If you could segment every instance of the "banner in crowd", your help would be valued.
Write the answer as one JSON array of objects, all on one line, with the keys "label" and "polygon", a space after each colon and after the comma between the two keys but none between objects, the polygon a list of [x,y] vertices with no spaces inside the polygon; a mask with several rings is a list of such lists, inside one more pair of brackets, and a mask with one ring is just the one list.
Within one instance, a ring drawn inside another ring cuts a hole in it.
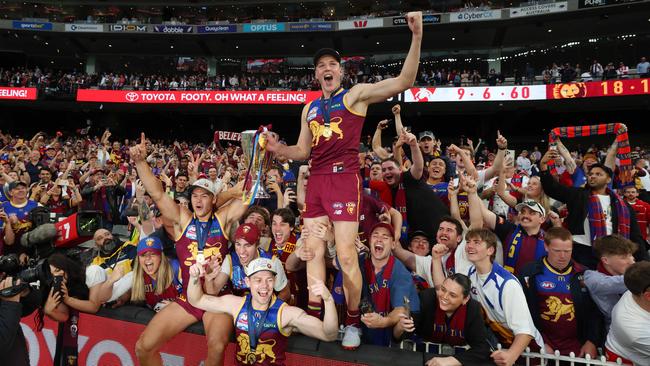
[{"label": "banner in crowd", "polygon": [[309,91],[118,91],[108,90],[78,89],[77,94],[77,102],[103,102],[145,104],[301,104],[318,98],[321,93]]},{"label": "banner in crowd", "polygon": [[567,2],[556,2],[552,3],[535,4],[533,5],[515,8],[510,8],[510,16],[511,18],[527,16],[531,16],[548,14],[552,13],[563,12],[567,11]]},{"label": "banner in crowd", "polygon": [[514,101],[537,100],[542,100],[546,99],[546,85],[532,85],[530,86],[503,86],[483,87],[435,88],[437,87],[417,88],[412,88],[406,91],[404,97],[404,102],[439,102],[490,101]]},{"label": "banner in crowd", "polygon": [[114,24],[109,26],[109,30],[112,32],[147,32],[147,25],[127,24],[126,25],[120,24]]},{"label": "banner in crowd", "polygon": [[215,140],[218,140],[217,139],[221,141],[225,140],[230,141],[241,141],[241,133],[237,132],[223,131],[215,131]]},{"label": "banner in crowd", "polygon": [[0,87],[0,99],[9,100],[36,100],[37,96],[37,88],[30,88],[8,87]]},{"label": "banner in crowd", "polygon": [[14,29],[29,30],[46,30],[51,31],[53,28],[53,23],[49,22],[41,22],[21,21],[12,21],[12,25]]},{"label": "banner in crowd", "polygon": [[[78,365],[94,366],[105,365],[114,365],[131,366],[139,364],[135,352],[135,345],[141,333],[145,329],[145,325],[81,313],[78,325]],[[30,366],[47,365],[52,365],[56,349],[56,337],[58,324],[45,316],[44,320],[45,326],[41,332],[36,331],[33,315],[22,319],[21,325],[29,350]],[[185,332],[179,334],[161,348],[161,355],[164,365],[186,366],[203,364],[207,349],[205,336]],[[351,366],[351,363],[292,353],[287,353],[286,365],[291,366],[311,365],[318,366]],[[234,366],[236,348],[234,343],[229,343],[226,349],[224,357],[224,366]]]},{"label": "banner in crowd", "polygon": [[104,29],[102,24],[65,24],[65,29],[64,27],[65,32],[103,32]]},{"label": "banner in crowd", "polygon": [[449,14],[450,18],[450,22],[467,22],[480,21],[501,19],[502,14],[500,9],[496,10],[491,10],[479,11],[477,10],[473,11],[453,12]]},{"label": "banner in crowd", "polygon": [[[441,22],[441,14],[424,14],[423,17],[423,24],[437,24]],[[405,17],[393,17],[392,20],[392,24],[395,26],[408,25],[407,21]]]},{"label": "banner in crowd", "polygon": [[383,27],[383,18],[374,18],[370,19],[363,19],[344,21],[338,21],[338,29],[341,30],[357,29],[372,28],[376,28]]}]

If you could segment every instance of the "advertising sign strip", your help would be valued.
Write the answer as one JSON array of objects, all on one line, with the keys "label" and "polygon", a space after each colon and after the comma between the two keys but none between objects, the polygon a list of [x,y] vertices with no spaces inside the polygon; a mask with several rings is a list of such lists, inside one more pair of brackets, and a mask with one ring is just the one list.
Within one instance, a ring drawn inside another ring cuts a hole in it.
[{"label": "advertising sign strip", "polygon": [[18,21],[14,21],[13,20],[12,25],[14,29],[29,30],[44,30],[51,31],[53,28],[53,24],[50,22],[38,22]]},{"label": "advertising sign strip", "polygon": [[112,24],[114,25],[109,25],[109,31],[114,32],[147,32],[147,26],[145,25],[135,25],[131,24],[127,25],[119,24]]},{"label": "advertising sign strip", "polygon": [[522,7],[514,8],[510,8],[510,16],[511,18],[527,16],[531,16],[548,14],[552,13],[563,12],[567,11],[567,2],[556,2],[554,3],[538,4]]},{"label": "advertising sign strip", "polygon": [[197,33],[230,33],[237,32],[237,25],[208,25],[204,26],[197,26]]},{"label": "advertising sign strip", "polygon": [[285,32],[285,23],[260,23],[258,24],[243,24],[243,32],[251,33],[260,32]]},{"label": "advertising sign strip", "polygon": [[383,27],[383,18],[375,18],[371,19],[366,19],[343,21],[338,21],[338,29],[341,30],[359,29],[370,28],[376,28]]},{"label": "advertising sign strip", "polygon": [[467,22],[480,21],[501,19],[501,10],[489,10],[485,11],[474,11],[454,12],[449,14],[450,18],[450,22]]},{"label": "advertising sign strip", "polygon": [[[427,15],[423,15],[423,24],[437,24],[441,22],[441,15],[439,14],[425,14]],[[405,17],[393,17],[392,20],[392,25],[394,26],[407,25],[407,21]]]},{"label": "advertising sign strip", "polygon": [[616,80],[589,82],[582,82],[570,83],[547,85],[547,99],[568,99],[598,97],[623,96],[636,95],[650,95],[650,79],[645,78],[639,79]]},{"label": "advertising sign strip", "polygon": [[406,91],[404,97],[404,102],[444,102],[485,101],[516,101],[539,100],[546,100],[546,85],[532,85],[530,86],[508,86],[486,87],[435,88],[436,87],[423,88],[412,88]]},{"label": "advertising sign strip", "polygon": [[77,102],[97,102],[147,104],[301,104],[316,99],[320,96],[320,92],[302,91],[121,91],[86,89],[78,89],[77,94]]},{"label": "advertising sign strip", "polygon": [[189,25],[154,25],[153,27],[153,31],[157,33],[169,33],[174,34],[189,33],[193,33],[193,26]]},{"label": "advertising sign strip", "polygon": [[0,87],[0,99],[5,100],[37,100],[37,88],[29,88],[7,87]]},{"label": "advertising sign strip", "polygon": [[609,5],[614,5],[633,2],[638,2],[642,0],[578,0],[578,8],[582,9],[583,8],[587,8],[604,6]]},{"label": "advertising sign strip", "polygon": [[65,32],[103,32],[103,25],[101,24],[65,24]]},{"label": "advertising sign strip", "polygon": [[302,23],[289,23],[289,31],[300,31],[304,32],[323,31],[331,31],[335,30],[335,23],[331,22],[306,22]]}]

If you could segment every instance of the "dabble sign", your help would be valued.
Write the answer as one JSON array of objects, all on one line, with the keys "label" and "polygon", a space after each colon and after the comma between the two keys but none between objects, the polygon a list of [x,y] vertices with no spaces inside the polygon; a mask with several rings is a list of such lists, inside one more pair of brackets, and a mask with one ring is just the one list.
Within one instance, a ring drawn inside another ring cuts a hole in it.
[{"label": "dabble sign", "polygon": [[37,96],[37,88],[30,88],[8,87],[0,87],[0,99],[9,100],[36,100]]},{"label": "dabble sign", "polygon": [[147,104],[302,104],[318,98],[321,92],[299,91],[123,91],[80,89],[77,93],[77,102],[101,102]]}]

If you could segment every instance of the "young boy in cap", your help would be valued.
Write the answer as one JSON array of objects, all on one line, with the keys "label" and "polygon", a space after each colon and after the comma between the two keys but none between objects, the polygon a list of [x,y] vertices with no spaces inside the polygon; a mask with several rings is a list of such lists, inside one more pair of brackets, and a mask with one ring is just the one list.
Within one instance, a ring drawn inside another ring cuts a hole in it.
[{"label": "young boy in cap", "polygon": [[[369,105],[381,102],[413,86],[417,75],[423,29],[421,12],[410,12],[405,16],[412,35],[411,45],[400,74],[394,78],[389,78],[374,84],[357,84],[348,90],[342,88],[341,84],[344,72],[340,54],[335,50],[328,48],[320,49],[314,56],[315,77],[321,85],[322,97],[307,104],[302,111],[300,134],[296,145],[288,146],[281,144],[275,135],[267,134],[267,151],[294,160],[311,160],[309,184],[306,195],[305,225],[309,228],[320,223],[327,225],[332,223],[335,229],[336,249],[343,273],[343,283],[347,304],[346,330],[342,345],[346,349],[356,349],[360,343],[360,320],[359,305],[362,280],[354,244],[358,233],[361,190],[361,179],[359,175],[359,145],[363,124]],[[313,278],[325,280],[324,241],[311,235],[305,244],[316,252],[314,258],[307,262],[308,282]],[[414,136],[403,131],[404,135]]]},{"label": "young boy in cap", "polygon": [[204,275],[204,266],[196,264],[189,269],[191,278],[188,290],[188,299],[192,305],[209,312],[222,312],[231,315],[234,321],[236,342],[235,361],[237,365],[284,365],[286,357],[287,339],[294,330],[305,335],[325,341],[333,341],[338,333],[338,318],[334,302],[329,291],[322,281],[315,281],[308,289],[324,301],[324,317],[323,321],[307,314],[304,310],[287,304],[275,296],[273,291],[277,273],[271,260],[267,258],[256,258],[246,268],[245,284],[251,291],[245,296],[224,295],[217,297],[203,294],[199,278]]}]

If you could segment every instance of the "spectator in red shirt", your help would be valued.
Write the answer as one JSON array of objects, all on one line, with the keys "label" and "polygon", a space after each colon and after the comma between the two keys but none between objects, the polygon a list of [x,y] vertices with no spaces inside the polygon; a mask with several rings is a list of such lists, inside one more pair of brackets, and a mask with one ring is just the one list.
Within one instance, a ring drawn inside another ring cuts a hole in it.
[{"label": "spectator in red shirt", "polygon": [[638,189],[634,186],[629,186],[624,188],[623,193],[624,198],[625,202],[629,204],[634,210],[636,214],[636,217],[643,239],[647,241],[648,231],[648,222],[650,218],[650,204],[639,199],[638,200],[639,194]]}]

